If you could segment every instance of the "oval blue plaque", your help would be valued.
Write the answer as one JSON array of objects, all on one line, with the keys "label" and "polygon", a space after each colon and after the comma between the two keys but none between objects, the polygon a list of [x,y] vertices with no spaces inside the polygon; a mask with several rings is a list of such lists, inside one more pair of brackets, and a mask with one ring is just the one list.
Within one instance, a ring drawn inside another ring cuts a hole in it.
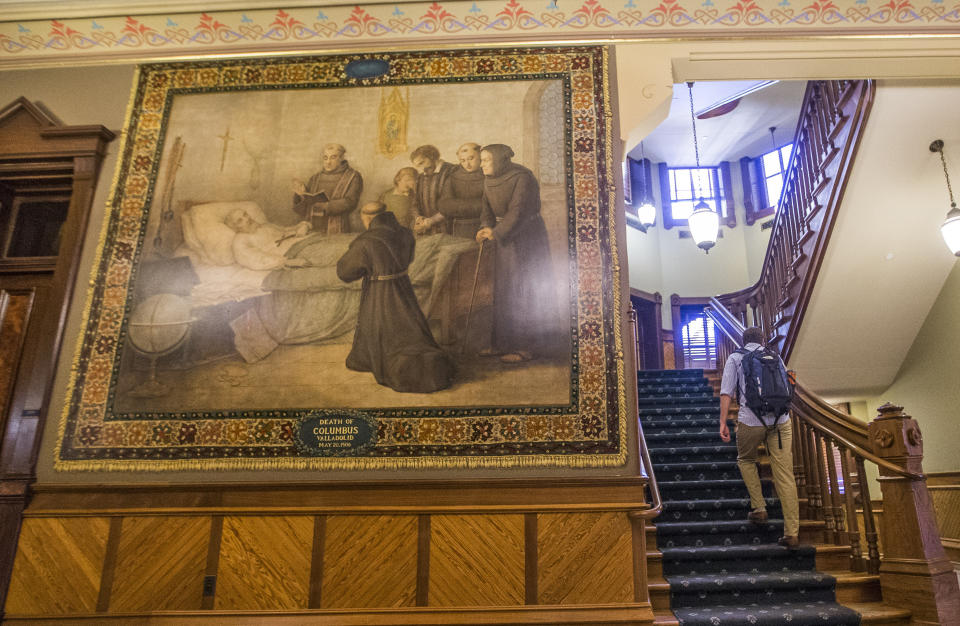
[{"label": "oval blue plaque", "polygon": [[376,438],[376,429],[374,423],[368,417],[357,414],[332,412],[321,414],[310,414],[301,419],[296,435],[297,448],[303,453],[314,456],[342,456],[355,454],[373,445]]},{"label": "oval blue plaque", "polygon": [[345,68],[345,72],[348,77],[358,79],[366,79],[384,75],[389,72],[389,63],[381,59],[362,59],[350,61]]}]

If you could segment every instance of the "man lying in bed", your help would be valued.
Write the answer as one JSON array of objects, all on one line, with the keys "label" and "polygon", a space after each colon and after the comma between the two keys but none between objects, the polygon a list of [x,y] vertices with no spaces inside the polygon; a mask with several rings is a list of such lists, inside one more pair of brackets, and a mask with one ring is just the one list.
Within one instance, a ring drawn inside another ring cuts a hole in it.
[{"label": "man lying in bed", "polygon": [[253,219],[244,209],[239,208],[230,212],[224,220],[225,224],[237,233],[233,240],[232,248],[237,263],[249,269],[258,270],[271,270],[285,268],[304,267],[308,263],[306,259],[298,258],[287,258],[286,253],[293,244],[303,239],[310,230],[310,224],[304,221],[293,227],[284,229],[268,223],[262,224]]}]

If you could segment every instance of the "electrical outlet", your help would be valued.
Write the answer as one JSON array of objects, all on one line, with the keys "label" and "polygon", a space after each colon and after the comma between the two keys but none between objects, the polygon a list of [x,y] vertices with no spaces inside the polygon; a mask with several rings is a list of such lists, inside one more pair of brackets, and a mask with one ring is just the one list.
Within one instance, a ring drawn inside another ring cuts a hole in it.
[{"label": "electrical outlet", "polygon": [[212,576],[205,576],[203,582],[203,596],[212,596],[215,594],[216,580],[216,576],[210,575]]}]

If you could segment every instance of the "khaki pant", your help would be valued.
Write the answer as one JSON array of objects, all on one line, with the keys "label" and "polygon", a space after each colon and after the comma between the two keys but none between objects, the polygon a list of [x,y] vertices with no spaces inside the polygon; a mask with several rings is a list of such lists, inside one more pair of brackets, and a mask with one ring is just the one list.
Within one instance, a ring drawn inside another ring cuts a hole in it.
[{"label": "khaki pant", "polygon": [[[792,423],[788,421],[769,431],[763,426],[738,425],[736,438],[738,453],[738,465],[750,495],[751,507],[755,510],[765,510],[766,506],[756,465],[758,446],[764,441],[770,458],[775,488],[781,503],[784,517],[784,536],[797,536],[799,532],[799,510],[797,490],[793,469],[792,448]],[[778,446],[777,430],[779,430],[782,447]]]}]

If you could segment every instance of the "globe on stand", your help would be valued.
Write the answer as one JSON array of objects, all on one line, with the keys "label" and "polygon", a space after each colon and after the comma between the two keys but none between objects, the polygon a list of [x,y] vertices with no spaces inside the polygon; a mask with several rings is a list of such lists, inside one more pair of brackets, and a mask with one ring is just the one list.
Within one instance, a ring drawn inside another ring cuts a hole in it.
[{"label": "globe on stand", "polygon": [[134,350],[149,360],[149,372],[148,379],[129,392],[130,396],[140,398],[152,398],[161,397],[169,393],[169,387],[161,383],[157,378],[157,359],[174,351],[184,343],[195,320],[191,315],[191,305],[187,299],[173,294],[157,294],[146,299],[135,308],[128,322],[128,337]]}]

